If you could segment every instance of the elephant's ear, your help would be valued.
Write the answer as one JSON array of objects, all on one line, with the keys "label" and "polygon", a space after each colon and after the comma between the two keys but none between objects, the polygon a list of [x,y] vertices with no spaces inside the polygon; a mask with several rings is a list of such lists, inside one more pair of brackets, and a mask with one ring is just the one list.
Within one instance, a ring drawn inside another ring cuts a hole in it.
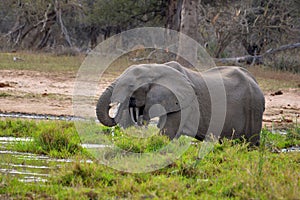
[{"label": "elephant's ear", "polygon": [[187,77],[187,69],[185,68],[179,63],[175,61],[171,61],[163,64],[166,65],[178,71],[183,74]]},{"label": "elephant's ear", "polygon": [[[163,64],[144,64],[133,67],[130,67],[125,73],[121,75],[117,82],[115,87],[111,98],[112,102],[124,102],[126,98],[130,97],[134,91],[144,85],[149,84],[153,84],[160,85],[164,87],[174,94],[176,97],[180,106],[180,109],[184,109],[190,105],[196,97],[196,95],[192,85],[188,78],[183,74],[177,70],[173,68]],[[178,106],[175,106],[167,110],[170,112],[178,111]]]},{"label": "elephant's ear", "polygon": [[193,71],[192,71],[184,67],[179,63],[175,61],[169,61],[171,62],[164,63],[164,65],[169,66],[171,68],[176,70],[185,76],[186,79],[189,80],[190,84],[194,87],[193,83],[192,82],[191,80],[190,82],[189,75],[190,74],[195,72]]},{"label": "elephant's ear", "polygon": [[150,118],[164,115],[170,113],[181,110],[180,103],[173,91],[166,87],[158,84],[152,84],[146,98],[146,107],[145,109],[150,111],[150,109],[152,109],[152,113],[157,113],[153,115]]},{"label": "elephant's ear", "polygon": [[181,72],[182,72],[183,66],[179,63],[175,61],[171,61],[163,64],[166,65],[175,69]]}]

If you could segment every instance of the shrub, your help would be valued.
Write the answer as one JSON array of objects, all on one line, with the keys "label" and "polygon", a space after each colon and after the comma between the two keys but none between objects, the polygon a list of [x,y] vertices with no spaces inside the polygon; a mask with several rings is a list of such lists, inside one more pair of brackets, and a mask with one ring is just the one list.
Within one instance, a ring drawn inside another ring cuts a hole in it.
[{"label": "shrub", "polygon": [[[60,157],[66,154],[66,156],[71,155],[73,155],[81,151],[80,140],[80,139],[74,127],[69,124],[64,124],[60,123],[58,124],[43,124],[43,125],[34,138],[35,143],[39,146],[42,153],[50,154],[53,153],[59,157]],[[63,155],[58,156],[62,153]]]}]

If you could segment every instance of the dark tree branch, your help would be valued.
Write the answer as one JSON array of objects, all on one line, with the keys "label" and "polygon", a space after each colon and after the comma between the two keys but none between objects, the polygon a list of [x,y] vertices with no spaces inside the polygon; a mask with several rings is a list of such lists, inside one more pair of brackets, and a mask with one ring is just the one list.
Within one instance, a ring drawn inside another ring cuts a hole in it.
[{"label": "dark tree branch", "polygon": [[269,55],[277,53],[283,51],[288,50],[295,49],[300,47],[300,43],[293,43],[295,44],[283,45],[275,49],[272,49],[272,48],[268,50],[264,53],[260,55],[253,55],[255,56],[249,55],[239,57],[229,58],[214,58],[215,62],[220,63],[227,64],[231,64],[246,63],[244,62],[251,64],[258,64],[263,63],[263,58]]},{"label": "dark tree branch", "polygon": [[62,12],[59,1],[57,0],[55,0],[55,10],[58,22],[60,24],[61,30],[63,34],[65,37],[65,39],[70,47],[72,47],[72,43],[70,37],[66,28],[63,22],[62,17]]}]

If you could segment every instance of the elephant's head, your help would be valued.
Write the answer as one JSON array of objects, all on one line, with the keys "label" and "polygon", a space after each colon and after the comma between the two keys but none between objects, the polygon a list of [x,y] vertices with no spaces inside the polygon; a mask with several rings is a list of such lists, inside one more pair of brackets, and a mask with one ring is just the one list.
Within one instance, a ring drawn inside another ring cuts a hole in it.
[{"label": "elephant's head", "polygon": [[[116,80],[102,95],[99,100],[97,107],[97,116],[100,122],[108,126],[115,126],[117,123],[124,127],[127,127],[131,125],[142,125],[149,122],[150,119],[156,117],[164,117],[168,114],[179,112],[188,107],[195,101],[196,97],[192,84],[186,75],[173,67],[170,67],[168,63],[166,64],[145,64],[132,66],[119,76]],[[163,128],[162,124],[159,128]]]}]

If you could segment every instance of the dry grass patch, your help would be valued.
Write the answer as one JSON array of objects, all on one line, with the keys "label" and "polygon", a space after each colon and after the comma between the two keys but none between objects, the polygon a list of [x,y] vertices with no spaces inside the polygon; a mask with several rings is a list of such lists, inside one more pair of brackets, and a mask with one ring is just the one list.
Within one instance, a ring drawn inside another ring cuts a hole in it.
[{"label": "dry grass patch", "polygon": [[272,70],[272,69],[261,66],[252,66],[254,67],[249,67],[247,68],[256,78],[263,91],[270,91],[282,89],[287,88],[299,88],[300,86],[300,74],[293,73],[284,71]]}]

